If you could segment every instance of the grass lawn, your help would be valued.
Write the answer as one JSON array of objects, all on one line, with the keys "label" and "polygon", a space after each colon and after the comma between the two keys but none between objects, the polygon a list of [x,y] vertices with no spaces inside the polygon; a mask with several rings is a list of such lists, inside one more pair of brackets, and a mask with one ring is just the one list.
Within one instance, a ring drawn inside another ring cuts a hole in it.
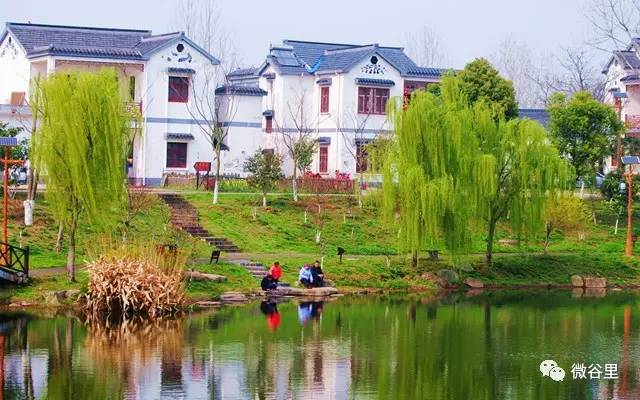
[{"label": "grass lawn", "polygon": [[[317,231],[321,229],[321,240],[327,252],[335,253],[337,246],[345,248],[349,254],[394,254],[397,250],[393,233],[383,225],[375,211],[371,209],[360,210],[351,196],[324,196],[320,198],[320,214],[316,196],[303,196],[298,203],[294,203],[287,195],[269,195],[269,205],[266,209],[261,207],[261,197],[256,195],[221,195],[219,205],[212,205],[210,193],[189,193],[184,196],[198,209],[202,224],[215,235],[226,236],[239,246],[243,251],[259,253],[304,253],[315,254],[321,252],[321,248],[315,241]],[[305,210],[307,210],[307,222],[305,223]],[[256,212],[255,221],[253,215],[254,207]]]},{"label": "grass lawn", "polygon": [[[398,253],[395,228],[384,225],[374,206],[358,208],[352,196],[305,196],[295,204],[287,194],[270,195],[268,208],[261,207],[261,196],[254,194],[222,194],[218,205],[211,204],[211,193],[186,191],[182,194],[198,209],[201,223],[215,235],[228,237],[254,260],[269,265],[277,260],[284,266],[283,282],[295,283],[301,265],[323,257],[326,276],[345,291],[366,288],[392,290],[421,290],[432,288],[433,284],[423,278],[424,273],[432,273],[444,268],[457,269],[462,279],[471,276],[493,285],[568,284],[570,275],[577,274],[607,277],[610,283],[622,285],[640,284],[640,261],[623,257],[625,225],[620,219],[618,235],[613,235],[616,217],[601,201],[586,202],[595,212],[597,223],[580,237],[576,232],[554,233],[551,238],[550,255],[543,257],[543,239],[535,238],[519,245],[511,245],[501,239],[515,239],[506,225],[499,226],[494,266],[486,272],[482,271],[482,255],[485,245],[485,234],[481,231],[476,232],[473,246],[474,254],[463,262],[468,268],[453,265],[444,251],[444,261],[436,262],[421,259],[418,268],[411,268],[406,256]],[[190,252],[187,268],[224,275],[228,278],[225,283],[186,282],[187,294],[191,299],[214,299],[227,290],[249,292],[259,290],[259,282],[243,268],[224,259],[218,265],[208,265],[202,261],[210,256],[211,247],[173,229],[169,223],[170,211],[156,196],[150,195],[147,207],[134,218],[126,231],[127,240],[153,244],[178,243],[180,248]],[[57,227],[43,198],[37,200],[35,214],[35,224],[29,228],[22,225],[21,198],[12,201],[10,228],[11,243],[31,246],[31,269],[65,266],[66,248],[59,254],[54,251]],[[36,278],[31,284],[21,288],[3,287],[0,303],[10,299],[35,300],[48,291],[86,287],[87,274],[81,271],[78,275],[79,282],[69,286],[64,276]],[[80,224],[78,235],[78,263],[97,253],[104,244],[104,235],[94,231],[87,222]],[[341,264],[336,255],[337,246],[347,251]],[[316,244],[316,233],[321,230],[321,245]],[[635,215],[640,222],[640,208]],[[121,231],[113,234],[121,239]]]},{"label": "grass lawn", "polygon": [[[28,227],[24,225],[22,203],[24,194],[18,193],[10,205],[9,240],[11,244],[30,247],[30,269],[60,267],[66,265],[66,242],[59,254],[55,250],[55,245],[58,232],[58,228],[45,199],[40,195],[36,200],[36,207],[34,211],[34,224]],[[139,212],[126,230],[126,236],[129,241],[141,240],[159,243],[178,241],[177,234],[169,224],[170,216],[170,210],[154,195],[150,195],[147,207]],[[106,244],[107,239],[104,233],[95,231],[87,221],[81,221],[78,228],[76,257],[77,263],[82,264],[88,256],[100,251],[100,247]],[[114,237],[120,237],[122,232],[114,232]]]}]

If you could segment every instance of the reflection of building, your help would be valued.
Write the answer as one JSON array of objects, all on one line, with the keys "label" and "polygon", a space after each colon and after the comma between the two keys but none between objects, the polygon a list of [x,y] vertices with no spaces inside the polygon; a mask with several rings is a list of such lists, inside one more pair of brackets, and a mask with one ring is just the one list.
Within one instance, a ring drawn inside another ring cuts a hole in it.
[{"label": "reflection of building", "polygon": [[304,353],[305,373],[302,382],[294,382],[293,393],[293,398],[316,398],[336,400],[349,398],[350,391],[351,369],[350,346],[348,342],[341,342],[335,339],[326,339],[318,341],[311,339],[300,349]]}]

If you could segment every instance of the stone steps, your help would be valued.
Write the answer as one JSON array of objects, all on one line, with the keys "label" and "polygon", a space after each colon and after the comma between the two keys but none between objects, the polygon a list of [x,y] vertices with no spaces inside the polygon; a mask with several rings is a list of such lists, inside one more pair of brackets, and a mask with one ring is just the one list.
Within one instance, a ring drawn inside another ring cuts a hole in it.
[{"label": "stone steps", "polygon": [[223,237],[215,237],[199,223],[197,211],[189,202],[180,195],[176,194],[159,194],[158,196],[170,207],[172,215],[171,218],[171,223],[175,226],[194,237],[198,238],[205,241],[220,251],[228,253],[236,253],[241,250],[232,242],[228,239]]},{"label": "stone steps", "polygon": [[238,263],[245,268],[252,276],[258,279],[261,279],[267,274],[268,270],[263,264],[249,261],[242,261]]}]

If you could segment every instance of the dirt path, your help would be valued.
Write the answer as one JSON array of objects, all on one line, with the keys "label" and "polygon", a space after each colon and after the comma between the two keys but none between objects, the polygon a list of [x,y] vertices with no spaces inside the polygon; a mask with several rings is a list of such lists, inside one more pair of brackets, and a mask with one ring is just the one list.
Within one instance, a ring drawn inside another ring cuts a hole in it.
[{"label": "dirt path", "polygon": [[[220,261],[233,263],[237,263],[241,261],[250,261],[270,259],[274,260],[285,260],[288,258],[309,258],[309,263],[316,258],[316,254],[291,252],[267,253],[241,252],[239,253],[229,253],[221,256]],[[66,267],[49,267],[47,268],[30,269],[29,275],[33,277],[48,277],[66,274]],[[345,254],[344,259],[372,259],[385,257],[383,255],[353,255]],[[209,263],[209,258],[199,258],[192,261],[191,265],[200,265]],[[516,252],[512,253],[494,253],[494,257],[521,256],[521,254]],[[558,253],[549,252],[547,256],[565,256],[573,254],[568,252],[556,252]],[[534,253],[525,253],[524,256],[544,256],[543,252],[536,252]],[[476,253],[469,255],[473,257],[483,257],[485,253]],[[77,265],[76,272],[87,268],[83,265]],[[446,257],[442,261],[446,261]]]}]

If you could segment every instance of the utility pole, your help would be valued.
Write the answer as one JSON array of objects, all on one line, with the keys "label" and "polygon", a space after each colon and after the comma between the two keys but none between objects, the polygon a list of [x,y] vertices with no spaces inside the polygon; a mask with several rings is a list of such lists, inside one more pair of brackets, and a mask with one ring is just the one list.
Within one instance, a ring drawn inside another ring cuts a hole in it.
[{"label": "utility pole", "polygon": [[627,230],[626,235],[625,256],[632,256],[633,251],[632,228],[632,216],[633,212],[632,197],[632,184],[633,180],[632,165],[628,165],[628,171],[623,174],[625,178],[627,186],[627,195],[628,199],[627,208]]},{"label": "utility pole", "polygon": [[627,195],[627,226],[625,250],[625,256],[632,256],[633,252],[632,218],[633,212],[633,206],[632,201],[633,193],[633,189],[632,185],[633,181],[633,165],[637,165],[640,164],[640,156],[621,156],[621,162],[623,166],[628,166],[627,170],[623,175],[626,181]]}]

